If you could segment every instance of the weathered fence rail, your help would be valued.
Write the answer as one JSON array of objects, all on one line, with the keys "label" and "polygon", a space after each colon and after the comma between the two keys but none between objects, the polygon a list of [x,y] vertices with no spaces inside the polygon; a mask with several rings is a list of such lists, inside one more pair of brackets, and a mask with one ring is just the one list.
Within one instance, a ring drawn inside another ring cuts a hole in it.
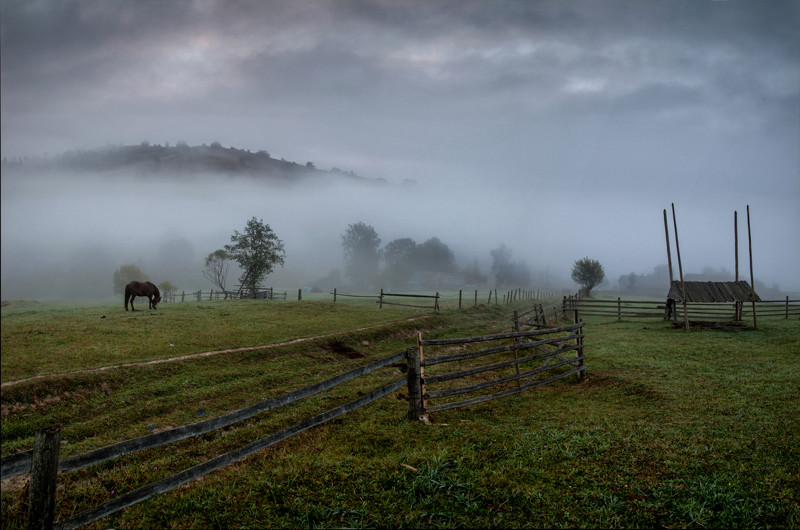
[{"label": "weathered fence rail", "polygon": [[[573,325],[520,331],[521,322],[515,313],[514,331],[492,335],[439,339],[425,339],[419,334],[416,348],[407,350],[409,402],[408,419],[425,418],[430,413],[467,406],[516,394],[574,375],[584,381],[586,369],[584,350],[584,323],[576,321]],[[429,406],[428,400],[440,399],[461,394],[474,394],[471,398]],[[430,374],[430,367],[453,362],[460,363],[455,371]],[[442,389],[428,390],[429,385],[462,379],[458,386],[446,385]],[[452,354],[443,354],[452,349],[460,350],[477,345],[479,349]],[[492,387],[491,393],[478,393]],[[574,356],[568,358],[564,355],[575,351]],[[432,351],[440,355],[429,356]]]},{"label": "weathered fence rail", "polygon": [[[425,340],[419,335],[416,347],[394,354],[320,382],[211,419],[124,441],[61,460],[57,449],[60,426],[37,430],[37,440],[55,438],[55,443],[36,443],[32,450],[6,456],[0,459],[0,478],[4,479],[31,472],[29,507],[29,527],[76,528],[100,519],[233,463],[296,434],[368,404],[407,385],[410,419],[426,418],[428,413],[466,406],[519,393],[574,375],[585,379],[585,367],[583,322],[578,322],[576,311],[574,325],[544,328],[552,318],[558,319],[560,306],[552,307],[553,317],[539,305],[527,312],[514,314],[514,331],[484,336]],[[221,429],[259,414],[317,394],[360,376],[405,360],[408,364],[407,377],[386,384],[367,394],[246,445],[171,476],[151,483],[61,521],[53,522],[57,478],[59,472],[69,472],[138,452]],[[496,386],[493,393],[476,395],[465,400],[427,407],[427,399],[443,399],[462,394],[473,394]],[[425,368],[452,362],[461,363],[455,371],[425,375]],[[478,350],[446,355],[449,347],[461,348],[471,344],[480,345]],[[422,348],[444,354],[424,359]],[[443,388],[427,392],[426,386],[444,383]],[[490,361],[481,365],[463,366],[466,361]],[[446,383],[459,380],[466,381],[466,385],[455,387]],[[574,357],[565,356],[574,351]]]},{"label": "weathered fence rail", "polygon": [[[128,440],[60,461],[55,450],[55,460],[42,454],[36,447],[32,450],[3,457],[0,466],[0,478],[4,479],[28,472],[32,473],[31,482],[42,483],[40,474],[34,477],[37,468],[31,464],[49,458],[49,465],[38,466],[44,469],[57,469],[62,472],[75,470],[110,460],[118,457],[220,429],[258,414],[314,395],[350,380],[403,360],[407,352],[400,352],[310,386],[278,396],[216,418],[141,437]],[[323,413],[307,419],[281,431],[256,441],[244,447],[219,456],[175,475],[147,485],[65,520],[54,524],[60,528],[77,528],[109,515],[228,465],[291,436],[370,403],[399,389],[408,382],[404,379],[399,379],[377,389],[366,395]],[[48,507],[52,499],[46,495],[38,495],[30,497],[29,504],[37,506],[35,512],[40,519],[52,521],[52,506]],[[54,491],[57,473],[52,472],[47,477],[48,486],[41,491]],[[48,448],[50,456],[54,452]]]},{"label": "weathered fence rail", "polygon": [[281,292],[276,291],[272,288],[258,290],[254,298],[251,293],[235,291],[212,290],[208,292],[198,291],[194,291],[177,293],[177,292],[166,293],[162,295],[162,303],[176,303],[189,301],[218,300],[251,299],[253,298],[258,299],[275,300],[279,299],[286,300],[289,294],[285,291]]},{"label": "weathered fence rail", "polygon": [[[565,311],[579,309],[583,316],[604,316],[615,317],[619,320],[626,318],[659,318],[664,319],[666,315],[666,302],[662,300],[624,300],[620,298],[613,300],[579,298],[570,296],[563,298],[562,304]],[[751,303],[703,303],[691,302],[686,304],[686,312],[692,320],[744,320],[752,317],[753,308]],[[758,317],[775,317],[787,319],[793,316],[800,316],[800,300],[790,300],[788,296],[783,300],[775,300],[755,302],[755,307]],[[684,318],[684,309],[682,304],[676,304],[675,311],[671,317],[680,320]]]}]

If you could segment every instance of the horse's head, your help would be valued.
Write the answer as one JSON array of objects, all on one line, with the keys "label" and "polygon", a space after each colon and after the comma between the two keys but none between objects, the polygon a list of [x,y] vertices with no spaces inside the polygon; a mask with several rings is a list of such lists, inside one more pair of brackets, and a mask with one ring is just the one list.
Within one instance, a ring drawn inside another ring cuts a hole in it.
[{"label": "horse's head", "polygon": [[153,298],[152,303],[152,307],[153,309],[157,309],[157,304],[161,301],[161,297],[160,294],[156,294]]}]

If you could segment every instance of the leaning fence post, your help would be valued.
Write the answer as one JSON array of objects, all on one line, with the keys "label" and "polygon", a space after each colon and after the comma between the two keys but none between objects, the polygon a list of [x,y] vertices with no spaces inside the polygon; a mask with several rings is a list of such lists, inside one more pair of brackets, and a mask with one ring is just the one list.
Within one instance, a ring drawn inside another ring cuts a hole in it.
[{"label": "leaning fence post", "polygon": [[35,434],[34,446],[31,464],[28,514],[27,529],[53,529],[60,442],[61,425],[56,425],[37,430]]}]

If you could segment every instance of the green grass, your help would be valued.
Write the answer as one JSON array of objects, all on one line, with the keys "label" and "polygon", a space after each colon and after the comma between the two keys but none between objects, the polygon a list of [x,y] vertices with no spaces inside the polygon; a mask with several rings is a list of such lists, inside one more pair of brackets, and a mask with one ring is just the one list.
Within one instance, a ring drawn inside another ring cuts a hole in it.
[{"label": "green grass", "polygon": [[[800,389],[800,322],[764,318],[757,331],[679,330],[660,320],[620,322],[599,318],[586,320],[587,382],[570,378],[514,397],[433,415],[433,425],[405,421],[404,390],[256,454],[240,462],[90,525],[95,528],[164,527],[629,527],[796,528],[800,526]],[[159,311],[124,315],[118,308],[3,308],[3,382],[21,377],[6,375],[7,366],[21,374],[52,373],[169,355],[153,344],[179,336],[186,343],[177,354],[271,343],[335,332],[338,336],[176,362],[50,377],[2,389],[2,455],[29,448],[37,426],[62,423],[62,458],[128,438],[222,414],[342,372],[412,346],[417,330],[428,338],[481,334],[509,327],[511,310],[525,306],[478,308],[433,315],[420,311],[306,301],[274,304],[240,302],[163,305]],[[59,520],[255,440],[403,376],[397,367],[388,367],[322,395],[246,420],[243,424],[60,476],[57,510]],[[25,490],[3,483],[2,528],[24,527]],[[105,346],[67,360],[53,358],[98,342]],[[130,322],[152,327],[151,339],[142,341],[130,328]],[[100,350],[115,351],[114,360],[101,356]]]}]

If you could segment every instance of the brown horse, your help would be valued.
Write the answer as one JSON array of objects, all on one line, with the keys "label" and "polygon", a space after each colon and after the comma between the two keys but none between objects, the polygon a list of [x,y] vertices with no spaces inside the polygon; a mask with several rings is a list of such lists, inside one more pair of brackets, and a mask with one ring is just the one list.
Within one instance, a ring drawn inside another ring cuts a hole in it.
[{"label": "brown horse", "polygon": [[157,309],[157,305],[161,300],[160,292],[156,285],[148,281],[147,282],[131,281],[125,288],[125,310],[128,311],[128,302],[130,301],[132,311],[136,311],[133,305],[133,301],[136,296],[140,296],[147,297],[149,301],[149,308],[153,309]]}]

